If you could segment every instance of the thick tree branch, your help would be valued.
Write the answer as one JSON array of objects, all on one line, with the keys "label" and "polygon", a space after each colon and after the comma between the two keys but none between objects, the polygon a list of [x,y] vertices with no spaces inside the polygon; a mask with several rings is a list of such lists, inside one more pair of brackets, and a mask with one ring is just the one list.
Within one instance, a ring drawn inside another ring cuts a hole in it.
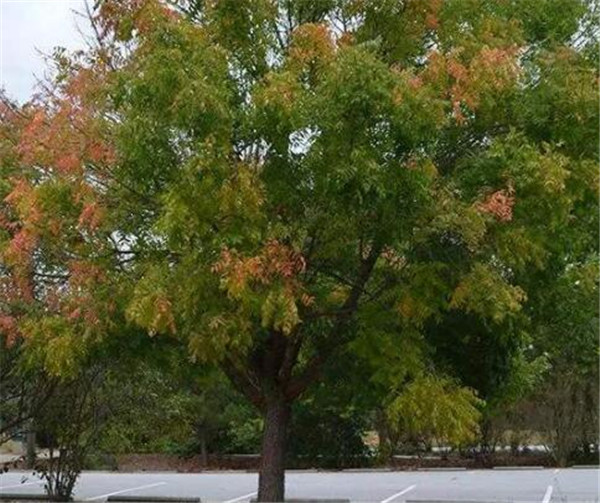
[{"label": "thick tree branch", "polygon": [[260,411],[264,405],[264,400],[260,388],[250,377],[250,376],[236,366],[234,362],[228,357],[221,362],[220,366],[235,388],[251,401]]},{"label": "thick tree branch", "polygon": [[279,381],[283,383],[288,383],[295,365],[304,340],[303,330],[299,329],[289,336],[282,364],[281,364],[278,375]]},{"label": "thick tree branch", "polygon": [[348,338],[344,336],[359,305],[359,301],[370,278],[381,251],[382,246],[372,246],[367,258],[362,260],[357,277],[353,287],[338,316],[325,343],[320,347],[318,352],[308,363],[301,373],[291,378],[286,390],[286,397],[291,401],[304,392],[309,385],[319,376],[325,363],[338,348],[348,342]]}]

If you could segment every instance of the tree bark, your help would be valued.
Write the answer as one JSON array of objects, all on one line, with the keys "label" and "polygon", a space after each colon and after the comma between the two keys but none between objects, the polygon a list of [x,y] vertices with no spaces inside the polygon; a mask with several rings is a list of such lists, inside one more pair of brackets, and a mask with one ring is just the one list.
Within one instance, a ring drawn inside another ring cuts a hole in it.
[{"label": "tree bark", "polygon": [[203,467],[206,468],[208,467],[208,455],[206,437],[206,431],[204,427],[203,426],[200,435],[200,440],[201,456]]},{"label": "tree bark", "polygon": [[32,421],[30,421],[30,425],[26,435],[26,467],[29,469],[33,469],[36,461],[36,433],[33,429]]},{"label": "tree bark", "polygon": [[290,417],[290,405],[282,395],[266,400],[264,416],[264,426],[262,442],[261,462],[259,476],[258,502],[284,502],[285,480],[285,451],[288,425]]}]

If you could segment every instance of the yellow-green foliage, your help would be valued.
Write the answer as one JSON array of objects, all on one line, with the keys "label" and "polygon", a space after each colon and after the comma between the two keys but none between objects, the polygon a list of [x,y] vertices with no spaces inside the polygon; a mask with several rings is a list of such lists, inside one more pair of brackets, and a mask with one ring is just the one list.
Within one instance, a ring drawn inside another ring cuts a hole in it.
[{"label": "yellow-green foliage", "polygon": [[262,308],[262,326],[265,328],[273,328],[280,331],[286,335],[289,335],[294,327],[300,322],[297,305],[292,294],[284,289],[277,289],[269,293],[263,303]]},{"label": "yellow-green foliage", "polygon": [[408,268],[408,275],[399,295],[398,311],[403,321],[408,324],[413,324],[419,327],[431,317],[439,316],[443,309],[447,307],[447,303],[445,297],[449,287],[448,282],[448,268],[446,264],[441,263],[418,264]]},{"label": "yellow-green foliage", "polygon": [[457,446],[466,444],[475,440],[479,432],[480,409],[483,403],[472,389],[461,386],[451,378],[429,375],[425,375],[417,378],[406,387],[389,405],[387,411],[391,424],[396,428],[400,434],[413,438],[422,439],[429,442],[434,441],[441,445]]},{"label": "yellow-green foliage", "polygon": [[176,328],[171,303],[164,289],[160,284],[161,276],[160,270],[152,269],[147,272],[143,279],[139,281],[134,291],[133,297],[127,309],[127,317],[141,326],[147,329],[150,335],[154,335],[158,333],[176,333]]},{"label": "yellow-green foliage", "polygon": [[497,322],[503,321],[506,317],[516,313],[521,310],[522,304],[526,299],[526,294],[520,287],[511,285],[496,271],[488,265],[476,263],[469,274],[463,279],[453,292],[449,307],[457,309],[464,309],[468,312],[473,312]]},{"label": "yellow-green foliage", "polygon": [[50,375],[68,378],[76,375],[90,340],[85,335],[85,330],[76,331],[63,317],[55,316],[43,318],[39,321],[31,321],[24,323],[22,328],[27,340],[27,349],[26,356],[27,364],[34,368],[43,367]]}]

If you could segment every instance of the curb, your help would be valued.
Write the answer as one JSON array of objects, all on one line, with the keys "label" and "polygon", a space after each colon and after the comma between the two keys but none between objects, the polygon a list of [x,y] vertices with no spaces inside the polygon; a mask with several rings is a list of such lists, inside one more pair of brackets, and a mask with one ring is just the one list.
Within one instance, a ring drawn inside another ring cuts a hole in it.
[{"label": "curb", "polygon": [[373,473],[390,472],[393,470],[390,468],[357,468],[353,469],[344,469],[340,471],[343,473]]},{"label": "curb", "polygon": [[0,500],[3,501],[49,501],[54,501],[50,499],[46,494],[41,494],[37,493],[33,494],[23,493],[0,493]]},{"label": "curb", "polygon": [[170,497],[136,496],[122,496],[117,495],[113,496],[109,496],[107,499],[108,502],[135,503],[200,503],[202,499],[198,498],[174,497]]},{"label": "curb", "polygon": [[494,470],[505,470],[509,471],[516,470],[542,470],[546,468],[542,466],[495,466],[491,468]]},{"label": "curb", "polygon": [[418,468],[417,471],[430,472],[441,472],[462,471],[466,471],[467,467],[426,467],[422,468]]},{"label": "curb", "polygon": [[508,501],[496,500],[486,500],[488,501],[480,500],[429,500],[421,499],[415,500],[411,499],[406,501],[406,503],[509,503]]},{"label": "curb", "polygon": [[[285,499],[285,503],[350,503],[350,499]],[[252,503],[256,503],[256,499],[254,498],[249,501]]]}]

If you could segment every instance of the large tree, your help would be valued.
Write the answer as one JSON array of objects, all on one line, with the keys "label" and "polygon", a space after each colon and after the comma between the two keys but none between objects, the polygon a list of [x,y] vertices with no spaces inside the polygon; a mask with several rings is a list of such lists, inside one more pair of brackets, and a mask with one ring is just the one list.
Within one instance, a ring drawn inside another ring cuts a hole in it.
[{"label": "large tree", "polygon": [[[19,108],[4,100],[0,165],[3,172],[2,331],[48,350],[47,363],[57,369],[118,328],[119,312],[151,334],[172,335],[188,346],[193,359],[218,362],[234,384],[264,415],[264,428],[258,500],[278,501],[284,498],[284,451],[291,404],[318,377],[324,366],[361,332],[369,330],[373,345],[391,332],[416,341],[423,327],[454,310],[474,314],[492,325],[510,324],[528,295],[515,281],[518,268],[543,268],[547,249],[572,219],[577,202],[596,190],[597,116],[593,5],[583,1],[527,1],[201,0],[168,5],[157,0],[103,0],[92,16],[96,39],[89,51],[71,58],[57,51],[55,76],[32,102]],[[579,150],[581,141],[595,148]]]}]

